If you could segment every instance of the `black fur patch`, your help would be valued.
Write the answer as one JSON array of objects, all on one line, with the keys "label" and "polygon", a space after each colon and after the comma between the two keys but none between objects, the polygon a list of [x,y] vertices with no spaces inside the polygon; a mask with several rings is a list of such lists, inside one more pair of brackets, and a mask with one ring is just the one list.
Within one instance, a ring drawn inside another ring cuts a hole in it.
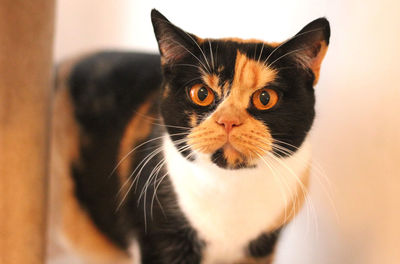
[{"label": "black fur patch", "polygon": [[211,161],[217,165],[218,166],[222,168],[226,168],[228,164],[226,158],[225,159],[223,151],[222,149],[218,149],[216,152],[215,151],[211,157]]},{"label": "black fur patch", "polygon": [[273,251],[279,236],[281,230],[280,229],[268,234],[262,234],[256,239],[250,242],[249,246],[248,247],[248,252],[251,257],[257,258],[261,258],[269,256]]}]

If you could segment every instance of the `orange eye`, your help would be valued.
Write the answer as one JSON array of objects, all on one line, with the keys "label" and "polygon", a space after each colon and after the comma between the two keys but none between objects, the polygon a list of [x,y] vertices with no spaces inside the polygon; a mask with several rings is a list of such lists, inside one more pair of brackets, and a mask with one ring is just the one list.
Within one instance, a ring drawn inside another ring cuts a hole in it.
[{"label": "orange eye", "polygon": [[214,100],[214,95],[213,91],[209,88],[203,85],[199,84],[197,84],[192,87],[189,92],[191,100],[196,104],[202,106],[207,106],[211,104]]},{"label": "orange eye", "polygon": [[276,92],[274,90],[264,88],[266,89],[261,89],[255,92],[252,97],[252,100],[255,107],[260,110],[266,110],[271,108],[277,104],[278,100],[278,96]]}]

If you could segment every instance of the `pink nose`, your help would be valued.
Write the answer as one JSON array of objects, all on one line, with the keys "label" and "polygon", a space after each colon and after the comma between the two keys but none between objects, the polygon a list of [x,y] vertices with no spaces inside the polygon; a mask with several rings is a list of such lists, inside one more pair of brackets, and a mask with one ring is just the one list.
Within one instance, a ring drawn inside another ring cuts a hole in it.
[{"label": "pink nose", "polygon": [[234,127],[240,126],[241,124],[240,120],[236,118],[231,118],[221,117],[216,121],[219,125],[224,126],[224,127],[227,133],[231,133],[230,132],[233,128]]}]

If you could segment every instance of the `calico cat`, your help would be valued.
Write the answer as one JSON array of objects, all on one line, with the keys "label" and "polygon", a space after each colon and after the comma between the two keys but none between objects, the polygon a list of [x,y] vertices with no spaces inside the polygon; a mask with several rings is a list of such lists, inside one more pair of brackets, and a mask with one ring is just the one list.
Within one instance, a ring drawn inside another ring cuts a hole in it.
[{"label": "calico cat", "polygon": [[293,37],[281,43],[269,43],[257,40],[227,39],[204,39],[188,33],[175,26],[156,10],[152,10],[151,17],[161,56],[153,54],[122,52],[103,52],[62,63],[58,69],[52,144],[52,173],[56,182],[54,210],[58,229],[63,235],[64,245],[79,255],[87,263],[144,263],[148,264],[201,263],[271,263],[279,232],[300,209],[306,193],[309,172],[310,150],[307,135],[313,123],[315,98],[313,86],[317,83],[321,64],[329,44],[330,28],[325,17],[314,20]]}]

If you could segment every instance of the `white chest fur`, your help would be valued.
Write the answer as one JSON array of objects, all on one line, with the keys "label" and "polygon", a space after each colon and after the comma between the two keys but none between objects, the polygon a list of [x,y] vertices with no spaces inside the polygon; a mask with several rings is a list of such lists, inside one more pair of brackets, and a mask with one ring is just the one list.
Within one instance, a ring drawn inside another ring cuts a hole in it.
[{"label": "white chest fur", "polygon": [[295,155],[284,159],[275,160],[269,156],[265,157],[265,161],[259,160],[255,169],[226,170],[220,168],[211,162],[208,157],[199,155],[194,163],[186,160],[176,149],[168,136],[164,137],[164,152],[166,157],[169,174],[178,198],[178,203],[191,224],[196,230],[200,238],[206,242],[205,254],[203,263],[231,263],[244,257],[246,247],[250,241],[254,239],[263,232],[269,231],[283,213],[293,194],[298,188],[300,177],[306,169],[310,158],[310,145],[305,142]]}]

